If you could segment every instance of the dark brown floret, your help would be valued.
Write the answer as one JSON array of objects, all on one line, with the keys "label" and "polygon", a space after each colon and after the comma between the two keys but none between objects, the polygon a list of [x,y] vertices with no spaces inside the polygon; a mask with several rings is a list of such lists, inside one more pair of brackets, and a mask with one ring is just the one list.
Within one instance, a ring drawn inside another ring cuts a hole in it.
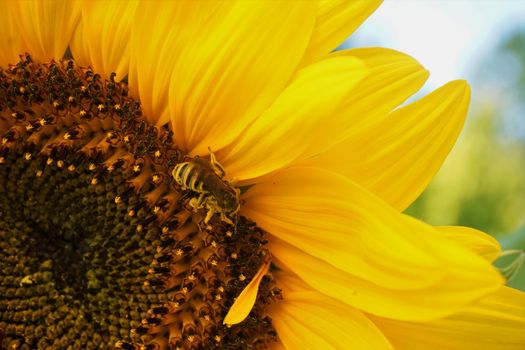
[{"label": "dark brown floret", "polygon": [[113,79],[105,80],[89,69],[77,67],[71,60],[38,65],[25,55],[18,64],[0,72],[0,238],[0,349],[262,349],[277,338],[265,307],[281,296],[270,276],[263,278],[257,303],[247,319],[241,324],[227,327],[221,323],[230,306],[268,256],[263,231],[241,216],[232,228],[216,217],[207,225],[201,225],[205,213],[187,211],[188,194],[179,192],[171,177],[171,169],[183,159],[181,152],[173,146],[171,129],[156,127],[145,120],[139,103],[128,96],[126,85]]}]

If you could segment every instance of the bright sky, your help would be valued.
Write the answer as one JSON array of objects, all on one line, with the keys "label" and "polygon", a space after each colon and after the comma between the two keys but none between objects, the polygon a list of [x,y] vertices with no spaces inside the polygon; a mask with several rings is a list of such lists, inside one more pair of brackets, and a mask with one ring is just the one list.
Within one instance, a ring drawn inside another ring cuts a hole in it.
[{"label": "bright sky", "polygon": [[356,32],[352,37],[352,46],[377,46],[390,47],[409,54],[414,57],[430,71],[431,75],[426,87],[433,89],[450,80],[460,78],[473,79],[470,67],[474,67],[482,56],[496,45],[498,39],[512,28],[525,23],[525,0],[386,0],[379,8]]}]

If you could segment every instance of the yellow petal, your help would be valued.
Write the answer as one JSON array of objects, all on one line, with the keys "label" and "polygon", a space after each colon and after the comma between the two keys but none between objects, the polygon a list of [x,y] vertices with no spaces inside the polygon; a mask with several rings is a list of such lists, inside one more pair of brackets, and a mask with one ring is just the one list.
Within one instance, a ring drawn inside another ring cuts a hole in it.
[{"label": "yellow petal", "polygon": [[334,170],[345,175],[377,195],[400,211],[404,210],[425,188],[439,168],[453,146],[464,123],[471,91],[465,81],[453,81],[418,101],[395,111],[388,118],[360,131],[358,135],[354,135],[309,163],[313,165]]},{"label": "yellow petal", "polygon": [[181,12],[185,2],[179,1],[141,1],[136,9],[134,21],[130,36],[129,51],[130,55],[129,70],[129,89],[132,96],[140,100],[144,115],[151,122],[159,124],[165,124],[169,121],[168,106],[168,97],[169,81],[172,70],[170,51],[163,52],[165,44],[169,46],[172,39],[172,29],[176,27],[183,27],[188,25]]},{"label": "yellow petal", "polygon": [[77,25],[72,37],[70,44],[70,49],[74,58],[75,62],[80,66],[89,67],[87,66],[92,66],[91,59],[89,53],[90,50],[88,44],[87,35],[90,33],[85,33],[84,28],[83,30],[84,24],[83,18],[81,18]]},{"label": "yellow petal", "polygon": [[187,25],[183,23],[182,28],[170,44],[172,50],[180,52],[172,63],[174,69],[170,87],[170,113],[176,141],[182,140],[181,147],[191,154],[208,154],[208,147],[217,150],[232,142],[276,97],[284,88],[297,68],[309,40],[315,19],[315,2],[279,1],[240,1],[222,3],[218,10],[205,21],[201,19],[199,13],[189,17]]},{"label": "yellow petal", "polygon": [[443,319],[424,323],[415,323],[372,317],[372,319],[381,329],[391,341],[395,348],[401,350],[426,350],[430,349],[451,350],[525,350],[525,296],[523,292],[506,287],[502,287],[498,292],[485,298],[474,305],[456,314]]},{"label": "yellow petal", "polygon": [[392,50],[382,49],[359,49],[334,53],[324,60],[302,69],[290,85],[270,108],[247,129],[233,146],[218,154],[229,175],[240,181],[250,180],[283,167],[299,159],[306,158],[323,151],[334,145],[379,119],[383,119],[390,111],[412,94],[422,85],[428,74],[413,58]]},{"label": "yellow petal", "polygon": [[310,42],[303,59],[302,65],[307,65],[323,57],[338,46],[354,32],[368,16],[370,16],[377,8],[383,0],[350,1],[346,0],[325,0],[318,2],[318,8],[316,24]]},{"label": "yellow petal", "polygon": [[[298,291],[283,288],[283,300],[273,304],[269,312],[272,319],[272,323],[276,330],[279,338],[285,349],[293,350],[308,349],[342,349],[368,350],[393,349],[388,341],[373,323],[359,311],[311,289],[306,289]],[[287,274],[280,274],[275,277],[279,286],[286,284]]]},{"label": "yellow petal", "polygon": [[270,264],[270,259],[268,259],[259,269],[255,276],[239,295],[225,317],[222,323],[230,325],[237,324],[243,321],[248,315],[252,309],[257,297],[259,286],[263,278],[268,271]]},{"label": "yellow petal", "polygon": [[411,320],[430,319],[446,315],[496,289],[503,281],[495,269],[486,261],[452,241],[443,237],[430,226],[404,215],[398,213],[380,200],[342,176],[328,171],[312,168],[290,168],[279,172],[249,189],[243,196],[242,214],[252,219],[261,227],[274,236],[270,240],[270,248],[273,255],[284,266],[298,275],[312,287],[357,308],[379,315]]},{"label": "yellow petal", "polygon": [[[215,151],[233,140],[241,130],[266,107],[284,87],[297,67],[307,44],[315,21],[315,3],[291,1],[283,2],[247,1],[236,2],[226,1],[211,2],[207,1],[194,2],[168,1],[160,5],[156,2],[140,3],[131,41],[130,84],[140,96],[148,115],[160,125],[172,119],[175,138],[183,149],[192,153],[207,153],[210,145]],[[168,89],[170,109],[168,114]]]},{"label": "yellow petal", "polygon": [[473,228],[457,226],[443,226],[439,227],[434,227],[446,237],[453,240],[467,249],[484,258],[490,262],[492,262],[500,256],[501,252],[501,248],[499,242],[493,237],[481,231],[473,229]]},{"label": "yellow petal", "polygon": [[28,52],[35,59],[39,61],[48,61],[52,59],[58,60],[62,58],[64,54],[79,20],[80,16],[80,2],[67,0],[51,0],[47,1],[16,1],[8,2],[24,44],[23,49]]},{"label": "yellow petal", "polygon": [[[71,50],[75,59],[79,58],[83,62],[89,62],[96,72],[100,74],[104,77],[108,78],[112,72],[116,73],[116,79],[119,80],[128,74],[129,64],[129,39],[135,11],[139,1],[118,1],[90,0],[82,2],[82,11],[81,28],[77,29],[74,39],[72,41]],[[83,48],[87,47],[87,51]]]},{"label": "yellow petal", "polygon": [[3,23],[0,26],[0,46],[3,50],[0,50],[0,66],[6,67],[9,64],[13,64],[17,63],[19,59],[19,54],[23,53],[21,38],[20,34],[14,23],[14,19],[9,9],[8,2],[4,1],[0,1],[0,23]]}]

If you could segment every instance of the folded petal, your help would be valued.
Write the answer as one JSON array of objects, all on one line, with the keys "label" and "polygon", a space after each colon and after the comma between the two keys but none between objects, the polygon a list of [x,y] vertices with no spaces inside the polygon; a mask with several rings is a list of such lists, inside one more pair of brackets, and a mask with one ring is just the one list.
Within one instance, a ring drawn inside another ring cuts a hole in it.
[{"label": "folded petal", "polygon": [[334,53],[324,60],[302,69],[291,83],[270,108],[261,115],[242,135],[233,145],[218,154],[229,175],[240,181],[249,181],[295,162],[309,157],[329,148],[369,125],[384,117],[394,108],[417,90],[427,77],[427,72],[412,58],[396,51],[384,49],[360,49]]},{"label": "folded petal", "polygon": [[318,6],[316,24],[308,47],[303,58],[302,65],[306,65],[316,61],[323,57],[338,46],[354,32],[368,16],[370,16],[377,8],[381,4],[382,0],[352,1],[345,0],[324,0],[318,2]]},{"label": "folded petal", "polygon": [[452,240],[485,259],[490,262],[492,262],[500,256],[501,252],[501,247],[498,241],[493,237],[481,231],[472,228],[459,226],[442,226],[440,227],[434,227],[446,237]]},{"label": "folded petal", "polygon": [[239,323],[243,321],[247,317],[254,305],[256,300],[260,283],[267,272],[269,268],[270,264],[270,260],[269,260],[261,266],[256,274],[250,282],[236,299],[234,303],[228,312],[223,321],[224,324],[231,325]]},{"label": "folded petal", "polygon": [[[116,79],[119,80],[128,74],[129,64],[129,38],[136,8],[139,1],[115,1],[91,0],[82,2],[82,18],[81,20],[82,26],[78,28],[72,41],[71,49],[73,56],[83,62],[89,62],[96,72],[102,75],[103,77],[108,78],[112,72],[116,72]],[[87,50],[83,49],[87,46]]]},{"label": "folded petal", "polygon": [[401,211],[413,202],[425,188],[438,170],[453,146],[463,126],[470,98],[470,89],[465,81],[453,81],[440,88],[418,101],[394,111],[389,117],[361,130],[358,134],[352,136],[310,162],[311,165],[332,169],[344,175],[368,189],[396,208]]},{"label": "folded petal", "polygon": [[398,213],[379,199],[341,175],[315,168],[290,168],[282,171],[249,189],[243,196],[242,214],[250,218],[273,236],[270,240],[270,250],[281,264],[298,275],[312,287],[357,308],[379,315],[409,320],[431,319],[455,312],[461,307],[495,290],[504,280],[488,262],[438,233],[431,227],[410,217]]},{"label": "folded petal", "polygon": [[503,286],[499,291],[486,297],[470,307],[446,318],[430,322],[418,323],[397,321],[370,316],[390,340],[396,349],[403,350],[425,350],[429,349],[452,350],[520,350],[525,349],[525,293]]},{"label": "folded petal", "polygon": [[[370,320],[359,311],[340,302],[311,289],[293,290],[283,287],[283,300],[274,304],[269,311],[273,325],[284,348],[289,350],[326,349],[357,349],[370,350],[393,349],[384,336]],[[276,278],[278,284],[282,286],[288,283],[296,283],[292,280],[286,283],[287,274],[279,274]]]},{"label": "folded petal", "polygon": [[52,59],[58,60],[63,57],[71,39],[80,17],[80,2],[67,0],[50,0],[48,1],[13,1],[9,3],[14,19],[23,40],[23,50],[28,52],[33,58],[39,61],[48,61]]},{"label": "folded petal", "polygon": [[5,67],[11,64],[17,63],[19,59],[19,54],[23,53],[22,43],[20,34],[15,24],[14,19],[9,9],[9,4],[5,1],[0,1],[0,23],[3,23],[0,27],[0,47],[3,47],[0,51],[0,66]]}]

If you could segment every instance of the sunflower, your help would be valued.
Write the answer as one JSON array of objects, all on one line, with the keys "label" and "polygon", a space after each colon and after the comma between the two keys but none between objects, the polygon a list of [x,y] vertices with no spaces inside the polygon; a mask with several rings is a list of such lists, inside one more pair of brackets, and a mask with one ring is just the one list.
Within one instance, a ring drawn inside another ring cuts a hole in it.
[{"label": "sunflower", "polygon": [[428,74],[414,59],[391,49],[369,48],[330,52],[376,9],[380,1],[236,1],[119,2],[115,1],[48,1],[44,2],[1,2],[0,55],[0,230],[1,260],[0,341],[3,349],[260,349],[519,349],[524,345],[524,294],[503,286],[503,279],[490,263],[500,254],[498,243],[484,233],[462,227],[432,227],[401,213],[421,193],[448,154],[462,126],[469,102],[469,88],[465,81],[453,81],[408,106],[398,106],[421,87]]}]

